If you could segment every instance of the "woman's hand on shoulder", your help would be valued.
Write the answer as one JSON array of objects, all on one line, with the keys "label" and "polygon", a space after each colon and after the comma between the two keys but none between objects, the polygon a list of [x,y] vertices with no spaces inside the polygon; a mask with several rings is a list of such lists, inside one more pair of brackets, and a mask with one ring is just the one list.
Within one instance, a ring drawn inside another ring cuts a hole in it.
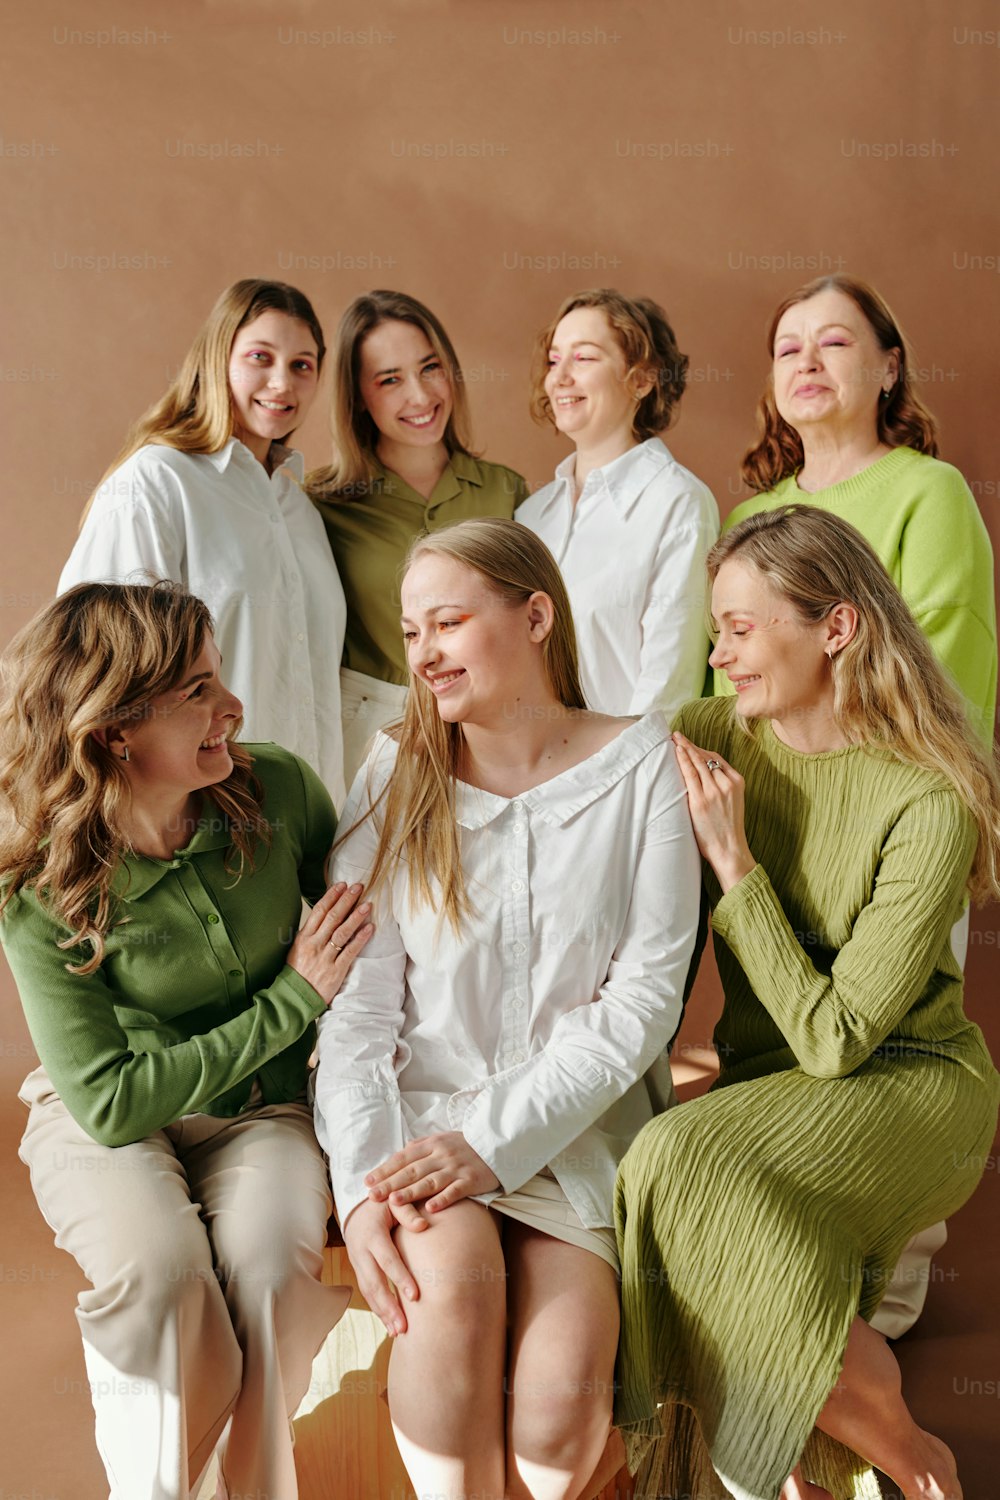
[{"label": "woman's hand on shoulder", "polygon": [[392,1230],[396,1221],[387,1205],[364,1201],[352,1211],[342,1232],[346,1248],[362,1295],[370,1308],[383,1322],[390,1336],[406,1332],[407,1322],[401,1297],[414,1302],[419,1296],[419,1287],[398,1252],[392,1238]]},{"label": "woman's hand on shoulder", "polygon": [[438,1133],[414,1140],[365,1177],[370,1199],[378,1203],[386,1203],[406,1228],[426,1227],[426,1220],[418,1224],[404,1217],[404,1211],[422,1202],[428,1213],[435,1213],[464,1198],[495,1190],[501,1186],[494,1172],[469,1144],[460,1131]]},{"label": "woman's hand on shoulder", "polygon": [[328,889],[312,908],[289,950],[286,962],[309,983],[329,1006],[341,988],[354,961],[374,932],[374,926],[367,920],[371,910],[369,902],[358,903],[364,888],[359,884],[348,887],[342,881]]},{"label": "woman's hand on shoulder", "polygon": [[690,815],[699,850],[715,873],[725,894],[756,866],[746,839],[744,811],[744,779],[718,752],[700,749],[677,730],[672,736],[679,768],[687,789]]}]

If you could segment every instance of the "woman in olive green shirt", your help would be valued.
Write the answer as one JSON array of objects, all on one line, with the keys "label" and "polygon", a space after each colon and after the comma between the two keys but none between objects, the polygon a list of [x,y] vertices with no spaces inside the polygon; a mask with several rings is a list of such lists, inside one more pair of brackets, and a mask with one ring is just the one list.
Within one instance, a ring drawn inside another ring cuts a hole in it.
[{"label": "woman in olive green shirt", "polygon": [[[220,1462],[225,1493],[294,1500],[296,1485],[289,1423],[309,1383],[312,1357],[347,1305],[348,1292],[319,1282],[331,1194],[303,1092],[316,1023],[372,931],[355,890],[325,889],[323,866],[337,824],[328,794],[309,765],[275,745],[236,745],[242,705],[222,684],[208,607],[175,585],[82,584],[62,595],[21,632],[3,656],[4,701],[0,710],[0,934],[42,1066],[27,1078],[21,1097],[31,1110],[21,1150],[43,1215],[91,1282],[77,1308],[100,1449],[114,1500],[188,1500],[230,1422]],[[297,936],[303,895],[317,903]]]},{"label": "woman in olive green shirt", "polygon": [[347,599],[348,612],[341,684],[346,783],[349,787],[375,732],[402,714],[408,680],[400,629],[399,574],[409,546],[418,536],[462,520],[495,516],[508,518],[529,493],[525,480],[513,470],[477,459],[472,453],[464,378],[453,346],[437,316],[415,299],[399,292],[375,291],[357,298],[343,315],[336,338],[333,410],[334,461],[306,477],[307,489],[322,514]]}]

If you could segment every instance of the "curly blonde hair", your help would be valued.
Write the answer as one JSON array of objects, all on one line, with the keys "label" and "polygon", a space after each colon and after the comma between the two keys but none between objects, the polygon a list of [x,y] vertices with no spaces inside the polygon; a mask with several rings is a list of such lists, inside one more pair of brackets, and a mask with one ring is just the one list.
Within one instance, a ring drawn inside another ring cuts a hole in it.
[{"label": "curly blonde hair", "polygon": [[[131,803],[130,784],[118,758],[95,733],[144,717],[153,699],[180,684],[213,626],[208,607],[174,583],[158,582],[154,586],[82,583],[46,607],[15,637],[0,659],[0,914],[17,891],[33,887],[70,934],[58,945],[65,950],[89,943],[93,956],[69,971],[88,975],[100,965],[114,906],[112,882],[129,843],[125,826]],[[262,788],[252,773],[250,754],[237,743],[229,743],[234,767],[227,779],[204,790],[228,821],[232,844],[227,866],[239,879],[259,840],[268,842],[271,831],[262,811]]]}]

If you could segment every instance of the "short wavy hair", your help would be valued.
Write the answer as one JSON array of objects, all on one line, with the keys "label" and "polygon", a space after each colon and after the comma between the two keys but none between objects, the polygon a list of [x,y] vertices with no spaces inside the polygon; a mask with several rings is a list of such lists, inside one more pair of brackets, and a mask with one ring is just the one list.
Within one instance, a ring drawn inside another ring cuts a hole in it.
[{"label": "short wavy hair", "polygon": [[631,299],[611,288],[585,290],[567,298],[537,337],[532,361],[530,411],[535,422],[556,424],[545,388],[549,352],[559,321],[576,308],[596,308],[604,313],[626,361],[625,384],[635,389],[644,379],[653,378],[652,388],[639,399],[633,422],[633,435],[641,442],[666,430],[674,420],[686,383],[689,360],[679,349],[670,323],[661,305],[646,297]]}]

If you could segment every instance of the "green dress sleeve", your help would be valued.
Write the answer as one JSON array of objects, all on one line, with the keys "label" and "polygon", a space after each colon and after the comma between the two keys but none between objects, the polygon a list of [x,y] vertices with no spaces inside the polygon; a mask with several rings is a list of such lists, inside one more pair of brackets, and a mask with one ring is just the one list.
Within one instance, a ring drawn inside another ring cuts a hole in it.
[{"label": "green dress sleeve", "polygon": [[784,1035],[804,1072],[817,1077],[843,1077],[862,1065],[932,988],[932,978],[960,910],[978,836],[972,819],[955,794],[944,790],[926,793],[906,809],[885,839],[870,901],[858,915],[850,940],[839,950],[828,974],[817,969],[797,940],[764,868],[760,864],[719,899],[713,913],[713,927],[742,967],[753,990]]}]

